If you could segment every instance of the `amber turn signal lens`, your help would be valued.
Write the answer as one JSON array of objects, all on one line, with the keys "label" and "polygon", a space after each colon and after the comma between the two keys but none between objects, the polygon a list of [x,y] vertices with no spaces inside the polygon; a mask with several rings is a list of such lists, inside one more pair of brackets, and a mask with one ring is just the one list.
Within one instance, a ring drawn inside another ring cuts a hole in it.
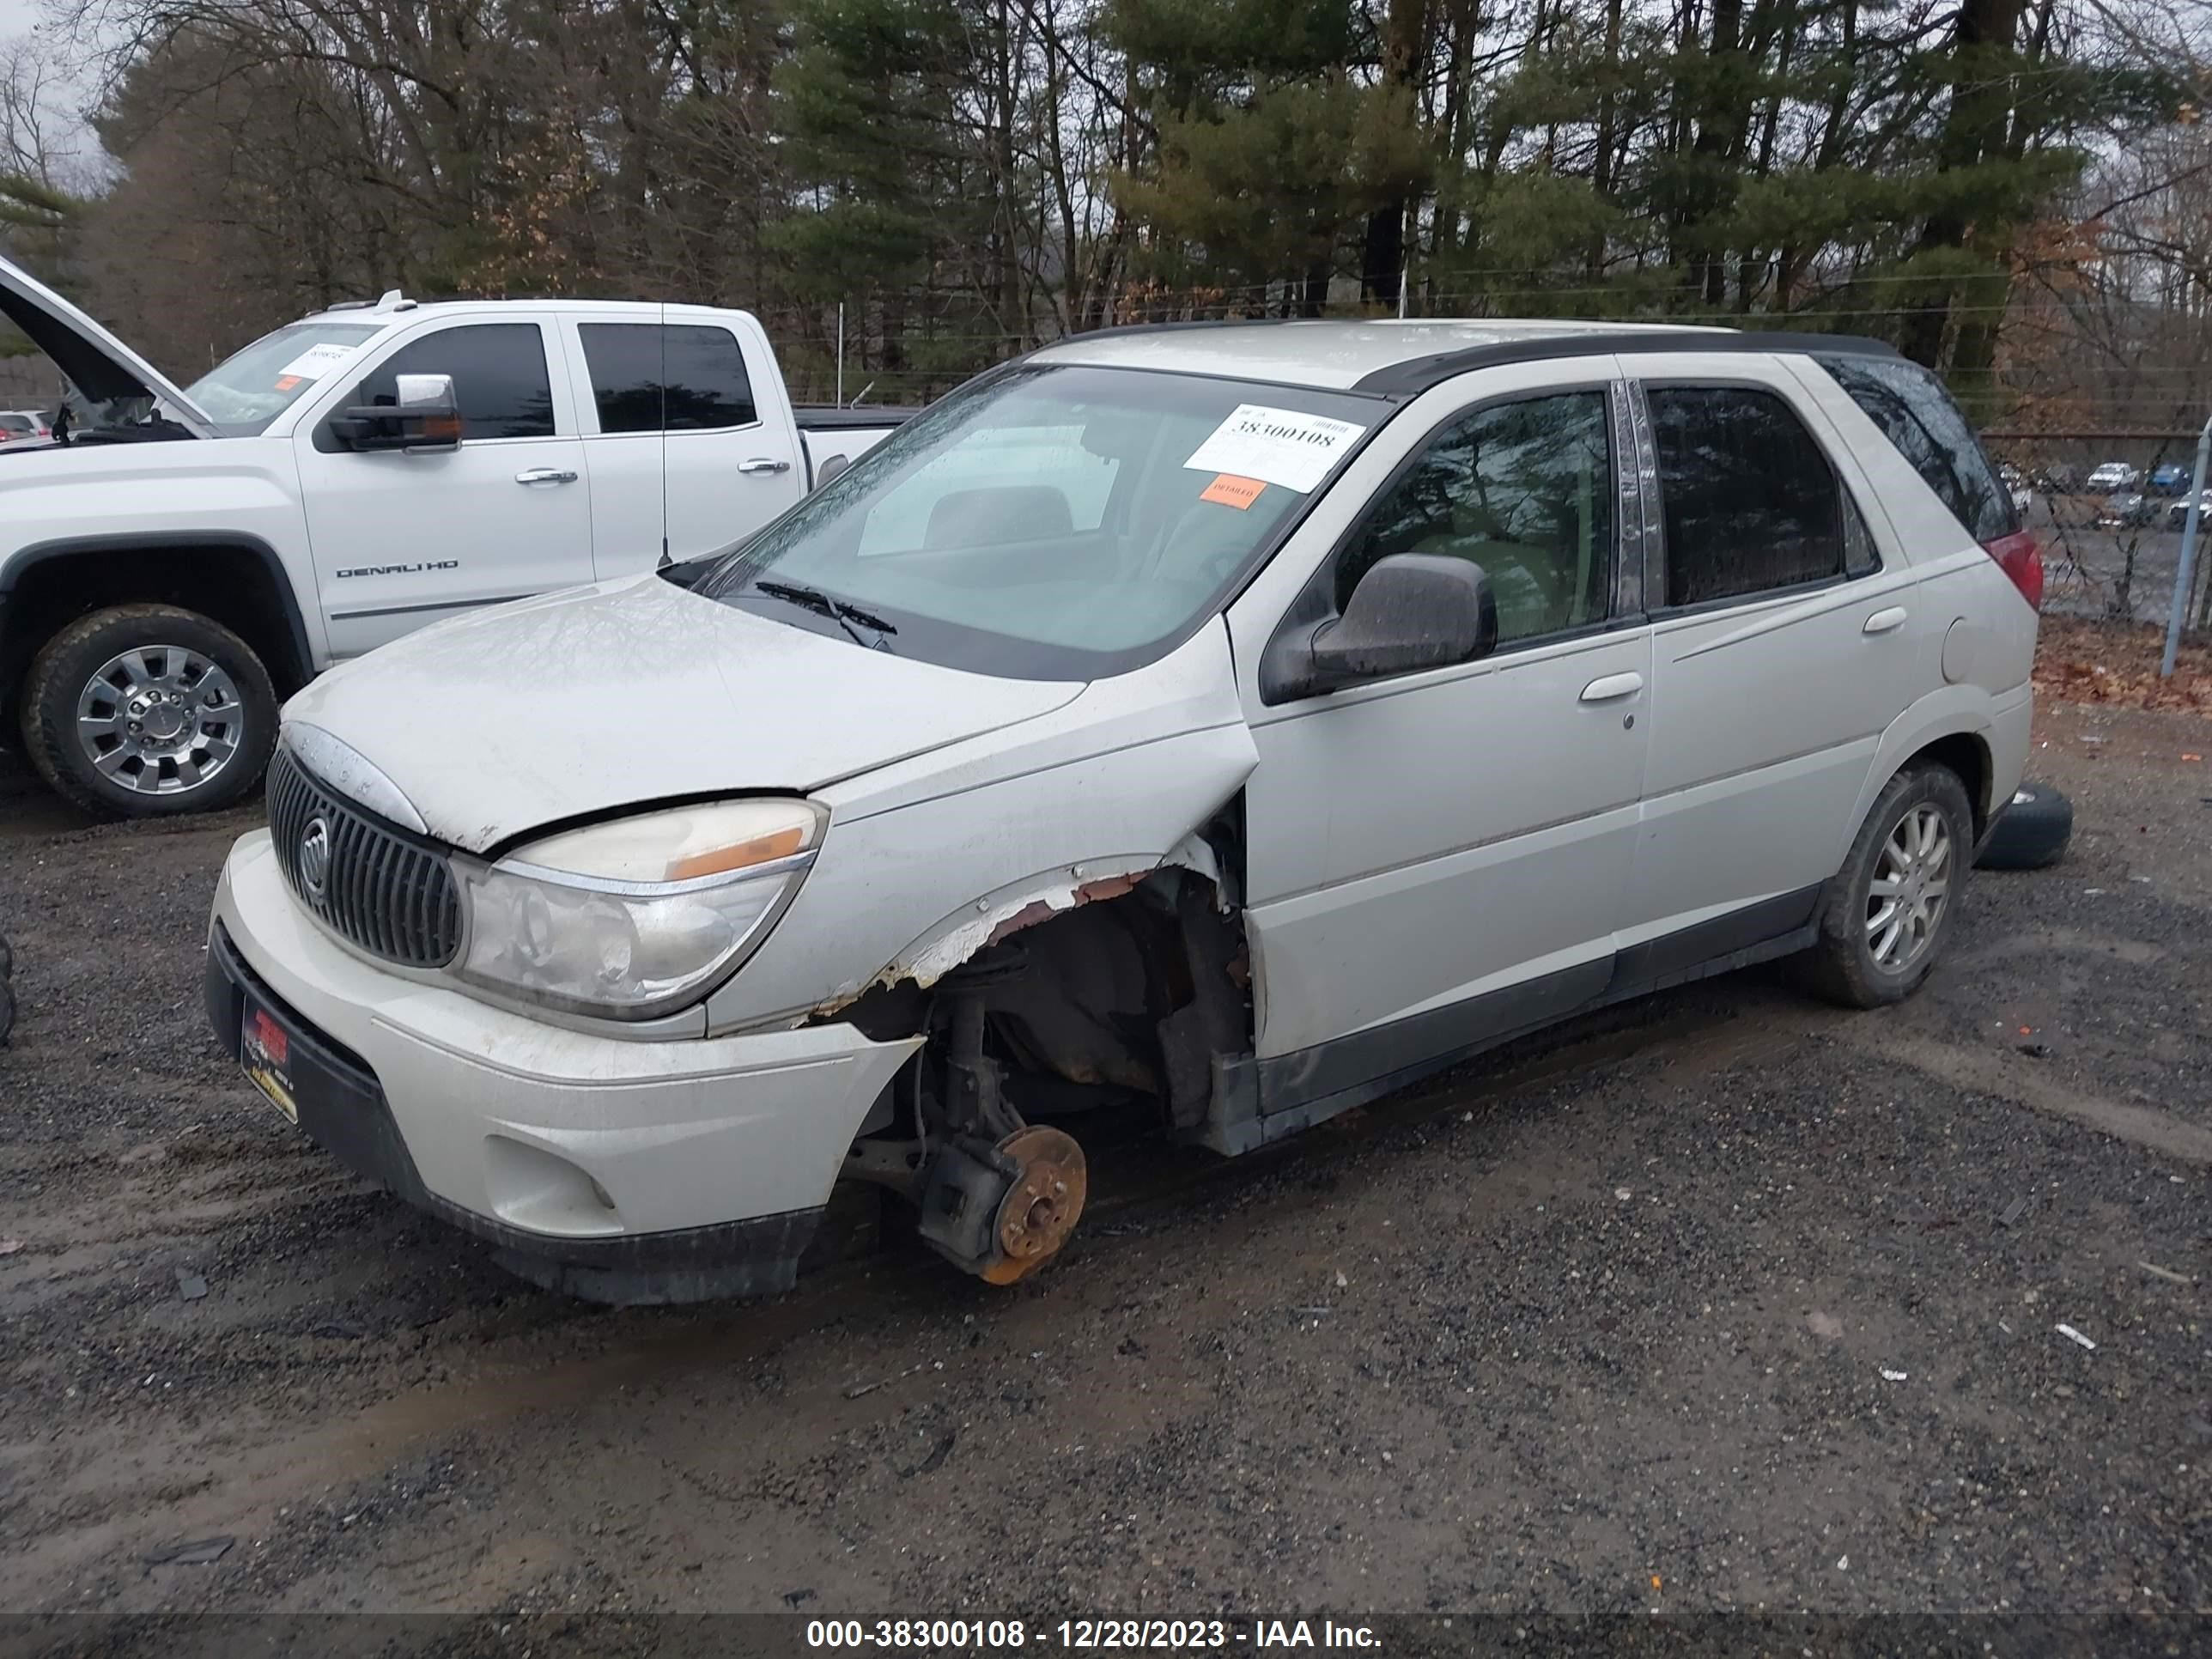
[{"label": "amber turn signal lens", "polygon": [[795,827],[733,844],[696,853],[672,863],[666,878],[673,882],[735,871],[788,857],[802,850],[807,838],[805,829]]}]

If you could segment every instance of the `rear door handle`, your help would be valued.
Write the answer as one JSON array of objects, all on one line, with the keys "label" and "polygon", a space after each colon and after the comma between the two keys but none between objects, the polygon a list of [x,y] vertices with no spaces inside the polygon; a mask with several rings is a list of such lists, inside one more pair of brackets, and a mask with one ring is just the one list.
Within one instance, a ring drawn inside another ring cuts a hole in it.
[{"label": "rear door handle", "polygon": [[1591,682],[1581,691],[1580,701],[1584,703],[1595,703],[1613,701],[1634,695],[1643,690],[1644,681],[1641,674],[1631,672],[1604,677]]},{"label": "rear door handle", "polygon": [[756,457],[739,463],[736,470],[742,474],[779,474],[791,471],[792,463],[784,459],[763,457]]},{"label": "rear door handle", "polygon": [[550,467],[525,469],[515,475],[515,482],[526,485],[549,484],[560,484],[575,482],[579,475],[575,471]]},{"label": "rear door handle", "polygon": [[1902,606],[1893,606],[1878,611],[1869,617],[1863,626],[1863,633],[1869,635],[1879,635],[1893,631],[1902,626],[1908,618],[1908,611]]}]

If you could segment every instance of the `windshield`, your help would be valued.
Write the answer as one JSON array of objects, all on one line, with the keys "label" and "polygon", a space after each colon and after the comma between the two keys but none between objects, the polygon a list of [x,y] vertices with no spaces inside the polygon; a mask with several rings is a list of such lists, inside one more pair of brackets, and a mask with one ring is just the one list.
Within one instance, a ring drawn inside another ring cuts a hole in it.
[{"label": "windshield", "polygon": [[292,325],[261,337],[237,352],[185,389],[189,396],[228,436],[256,435],[312,386],[351,358],[356,347],[380,331],[380,325],[310,320]]},{"label": "windshield", "polygon": [[1375,398],[1167,373],[1069,366],[1024,368],[990,378],[938,404],[698,579],[694,592],[871,647],[1013,678],[1088,678],[1124,672],[1150,659],[1220,604],[1390,407]]}]

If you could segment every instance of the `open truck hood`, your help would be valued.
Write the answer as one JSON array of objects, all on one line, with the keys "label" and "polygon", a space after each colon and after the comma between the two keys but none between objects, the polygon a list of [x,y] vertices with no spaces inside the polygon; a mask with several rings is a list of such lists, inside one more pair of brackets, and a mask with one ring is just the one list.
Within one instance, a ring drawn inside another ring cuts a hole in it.
[{"label": "open truck hood", "polygon": [[138,397],[157,398],[172,419],[202,438],[217,436],[216,424],[180,389],[86,313],[4,258],[0,258],[0,313],[55,363],[84,396],[100,403]]},{"label": "open truck hood", "polygon": [[[325,732],[385,775],[435,838],[471,852],[485,853],[542,826],[715,793],[799,793],[1042,714],[1069,702],[1083,684],[998,678],[897,657],[700,598],[655,576],[560,592],[457,618],[410,635],[324,675],[285,705],[284,721]],[[325,781],[349,793],[342,776]]]}]

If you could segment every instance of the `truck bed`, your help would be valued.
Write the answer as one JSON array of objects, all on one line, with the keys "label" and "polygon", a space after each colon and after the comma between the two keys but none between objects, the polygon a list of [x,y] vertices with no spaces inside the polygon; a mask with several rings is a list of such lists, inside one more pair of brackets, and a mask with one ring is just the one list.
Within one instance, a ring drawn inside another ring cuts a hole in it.
[{"label": "truck bed", "polygon": [[793,405],[795,423],[803,430],[838,430],[860,428],[894,428],[920,412],[918,409],[905,407],[840,407],[810,405]]},{"label": "truck bed", "polygon": [[793,406],[793,416],[805,462],[806,485],[811,490],[873,448],[919,410],[907,408],[845,408]]}]

